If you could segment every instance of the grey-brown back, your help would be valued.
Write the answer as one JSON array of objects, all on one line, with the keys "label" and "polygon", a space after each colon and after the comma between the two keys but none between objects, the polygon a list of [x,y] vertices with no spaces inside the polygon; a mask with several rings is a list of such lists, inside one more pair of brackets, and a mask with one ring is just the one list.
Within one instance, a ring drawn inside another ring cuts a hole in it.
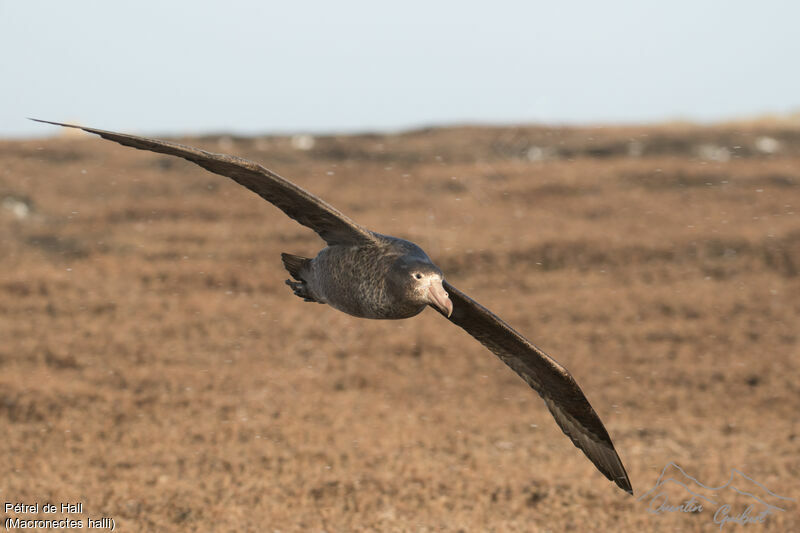
[{"label": "grey-brown back", "polygon": [[363,245],[336,245],[325,248],[312,260],[304,275],[304,279],[315,298],[339,310],[357,317],[377,319],[393,319],[408,318],[421,312],[426,306],[409,302],[393,291],[390,282],[393,264],[403,255],[420,253],[427,258],[419,247],[403,240],[377,234],[376,242]]}]

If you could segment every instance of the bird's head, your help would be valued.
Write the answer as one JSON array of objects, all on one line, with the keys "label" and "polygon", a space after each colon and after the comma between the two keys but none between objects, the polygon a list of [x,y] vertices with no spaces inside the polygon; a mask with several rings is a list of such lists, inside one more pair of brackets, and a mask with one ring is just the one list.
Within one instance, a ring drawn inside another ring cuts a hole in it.
[{"label": "bird's head", "polygon": [[430,261],[407,256],[402,256],[396,260],[392,266],[390,278],[392,289],[404,300],[410,303],[414,303],[420,306],[431,305],[449,317],[453,309],[453,304],[443,286],[443,275],[441,270]]}]

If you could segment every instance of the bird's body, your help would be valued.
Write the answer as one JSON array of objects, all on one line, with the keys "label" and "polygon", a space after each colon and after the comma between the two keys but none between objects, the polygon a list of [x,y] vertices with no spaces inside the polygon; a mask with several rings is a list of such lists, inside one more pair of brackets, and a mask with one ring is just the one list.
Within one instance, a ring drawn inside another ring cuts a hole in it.
[{"label": "bird's body", "polygon": [[411,298],[402,282],[410,273],[403,274],[403,265],[418,265],[420,270],[432,271],[433,264],[423,250],[409,241],[373,233],[374,241],[360,244],[334,245],[323,248],[314,259],[299,258],[288,254],[283,255],[285,266],[296,281],[287,281],[297,295],[307,300],[323,303],[356,317],[374,319],[401,319],[413,317],[423,311],[430,302]]},{"label": "bird's body", "polygon": [[294,280],[286,280],[295,294],[307,301],[323,303],[354,316],[373,319],[402,319],[417,315],[427,306],[431,306],[481,343],[524,379],[543,399],[561,429],[606,477],[631,494],[632,488],[624,467],[602,422],[569,372],[494,314],[446,281],[442,272],[419,246],[408,241],[375,233],[357,224],[327,203],[261,165],[233,156],[212,153],[171,142],[53,122],[57,125],[81,129],[127,146],[181,157],[215,173],[226,176],[254,192],[280,209],[291,218],[315,231],[328,244],[313,259],[287,254],[282,255],[284,265]]}]

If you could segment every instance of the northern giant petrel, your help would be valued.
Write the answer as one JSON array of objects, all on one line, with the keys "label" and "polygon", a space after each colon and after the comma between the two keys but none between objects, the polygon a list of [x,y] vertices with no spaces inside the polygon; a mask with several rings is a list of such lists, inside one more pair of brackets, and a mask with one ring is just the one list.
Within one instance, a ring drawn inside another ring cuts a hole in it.
[{"label": "northern giant petrel", "polygon": [[569,372],[494,314],[446,281],[442,272],[419,246],[403,239],[382,235],[362,227],[325,202],[259,164],[233,156],[213,153],[175,143],[67,124],[38,120],[46,123],[80,129],[127,146],[181,157],[217,174],[229,177],[276,206],[301,224],[314,230],[328,245],[313,259],[282,253],[283,264],[295,281],[286,280],[296,295],[307,301],[325,303],[353,316],[375,319],[400,319],[415,316],[429,305],[472,336],[494,353],[542,397],[561,429],[607,478],[629,493],[633,494],[630,481],[610,438],[600,419]]}]

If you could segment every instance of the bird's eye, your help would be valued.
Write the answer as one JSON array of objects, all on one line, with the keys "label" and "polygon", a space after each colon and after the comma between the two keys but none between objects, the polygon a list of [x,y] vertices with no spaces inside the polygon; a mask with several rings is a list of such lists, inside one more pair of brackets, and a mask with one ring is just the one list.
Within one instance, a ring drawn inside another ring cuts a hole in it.
[{"label": "bird's eye", "polygon": [[418,279],[422,279],[422,275],[419,273],[415,273],[414,276],[414,278],[420,280]]}]

